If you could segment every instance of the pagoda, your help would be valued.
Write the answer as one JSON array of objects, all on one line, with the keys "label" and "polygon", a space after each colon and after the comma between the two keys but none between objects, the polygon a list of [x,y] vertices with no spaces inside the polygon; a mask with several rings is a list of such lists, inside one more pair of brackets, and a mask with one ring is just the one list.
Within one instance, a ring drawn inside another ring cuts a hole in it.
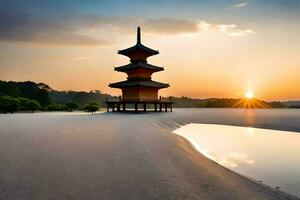
[{"label": "pagoda", "polygon": [[113,88],[117,88],[122,90],[122,94],[118,101],[107,101],[107,111],[110,111],[110,107],[112,111],[126,111],[127,105],[134,104],[134,111],[139,111],[140,105],[144,105],[142,111],[147,111],[147,105],[152,104],[155,111],[162,111],[163,107],[167,111],[169,107],[172,112],[172,101],[163,101],[158,95],[158,90],[169,87],[169,84],[153,81],[151,77],[153,73],[163,71],[165,68],[152,65],[147,63],[147,58],[155,55],[159,54],[159,52],[143,45],[141,42],[141,30],[139,26],[137,29],[137,42],[134,46],[118,51],[118,55],[119,54],[129,57],[130,63],[126,65],[113,68],[115,71],[122,72],[127,74],[127,80],[119,82],[109,84],[109,87]]}]

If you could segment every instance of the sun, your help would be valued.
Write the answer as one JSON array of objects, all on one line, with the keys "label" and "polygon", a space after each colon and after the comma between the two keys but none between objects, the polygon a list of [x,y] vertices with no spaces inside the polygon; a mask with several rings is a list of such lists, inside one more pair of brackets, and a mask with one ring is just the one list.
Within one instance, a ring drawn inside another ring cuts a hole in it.
[{"label": "sun", "polygon": [[245,93],[245,97],[248,99],[252,99],[254,95],[252,91],[248,91]]}]

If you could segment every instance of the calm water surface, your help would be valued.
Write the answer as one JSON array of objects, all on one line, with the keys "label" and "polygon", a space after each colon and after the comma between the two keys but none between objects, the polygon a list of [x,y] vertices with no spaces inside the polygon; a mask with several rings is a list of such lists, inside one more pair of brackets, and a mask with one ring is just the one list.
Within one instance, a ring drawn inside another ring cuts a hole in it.
[{"label": "calm water surface", "polygon": [[209,158],[226,167],[241,174],[255,179],[273,187],[279,187],[279,189],[289,193],[300,197],[300,133],[257,128],[222,125],[191,123],[176,130],[173,132],[186,138],[203,154]]}]

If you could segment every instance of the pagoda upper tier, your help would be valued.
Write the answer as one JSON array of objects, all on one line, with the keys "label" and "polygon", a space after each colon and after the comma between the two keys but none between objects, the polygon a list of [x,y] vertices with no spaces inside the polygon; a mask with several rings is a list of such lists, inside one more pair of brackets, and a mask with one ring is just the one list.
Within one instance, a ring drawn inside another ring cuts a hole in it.
[{"label": "pagoda upper tier", "polygon": [[158,51],[145,46],[142,44],[141,43],[141,38],[140,27],[138,27],[137,32],[137,43],[133,46],[126,49],[120,50],[117,52],[120,54],[129,57],[132,63],[139,62],[139,61],[143,62],[147,62],[147,58],[151,56],[159,54],[159,52]]},{"label": "pagoda upper tier", "polygon": [[148,70],[154,72],[162,71],[165,69],[162,67],[160,67],[143,62],[136,62],[134,63],[130,63],[130,64],[118,67],[114,67],[115,71],[123,72],[127,72],[134,69],[141,69]]}]

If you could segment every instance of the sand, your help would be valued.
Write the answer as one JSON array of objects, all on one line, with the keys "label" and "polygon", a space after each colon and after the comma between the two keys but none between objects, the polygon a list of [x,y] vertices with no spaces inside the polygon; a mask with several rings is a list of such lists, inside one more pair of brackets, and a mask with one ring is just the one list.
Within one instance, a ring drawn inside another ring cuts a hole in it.
[{"label": "sand", "polygon": [[131,114],[101,113],[93,115],[89,114],[73,114],[51,113],[0,115],[0,199],[45,200],[62,199],[66,200],[71,199],[134,199],[229,199],[297,199],[297,198],[236,174],[201,155],[183,138],[171,132],[185,124],[193,122],[210,123],[219,123],[233,125],[250,125],[258,127],[300,131],[300,117],[298,113],[286,114],[286,111],[272,110],[266,113],[258,110],[251,114],[251,117],[242,110],[233,110],[228,115],[228,110],[202,109],[175,109],[174,113]]}]

